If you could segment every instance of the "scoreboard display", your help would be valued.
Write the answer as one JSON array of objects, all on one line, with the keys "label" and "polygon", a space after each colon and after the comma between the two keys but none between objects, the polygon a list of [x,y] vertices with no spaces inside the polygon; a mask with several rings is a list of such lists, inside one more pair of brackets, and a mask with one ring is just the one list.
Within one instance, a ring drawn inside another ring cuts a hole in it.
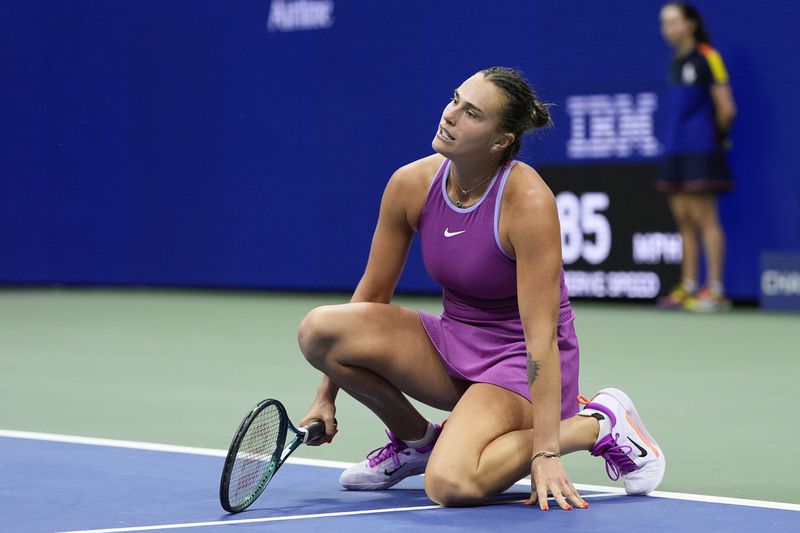
[{"label": "scoreboard display", "polygon": [[562,238],[562,253],[565,269],[566,281],[571,297],[584,298],[652,299],[665,292],[679,280],[682,255],[682,244],[664,196],[652,187],[657,171],[656,165],[637,164],[629,165],[543,167],[538,170],[556,195]]}]

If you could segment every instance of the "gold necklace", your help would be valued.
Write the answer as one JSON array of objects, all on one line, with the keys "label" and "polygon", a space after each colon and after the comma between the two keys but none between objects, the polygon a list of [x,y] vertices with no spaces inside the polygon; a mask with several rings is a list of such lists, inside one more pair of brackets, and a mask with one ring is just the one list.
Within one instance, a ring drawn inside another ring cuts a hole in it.
[{"label": "gold necklace", "polygon": [[[490,175],[475,186],[469,189],[463,189],[456,179],[453,172],[451,167],[450,172],[450,176],[453,182],[457,187],[457,192],[461,190],[462,196],[466,196],[470,192],[476,189],[485,183],[494,176],[494,173]],[[455,205],[459,208],[465,208],[464,204],[459,200],[456,200]]]}]

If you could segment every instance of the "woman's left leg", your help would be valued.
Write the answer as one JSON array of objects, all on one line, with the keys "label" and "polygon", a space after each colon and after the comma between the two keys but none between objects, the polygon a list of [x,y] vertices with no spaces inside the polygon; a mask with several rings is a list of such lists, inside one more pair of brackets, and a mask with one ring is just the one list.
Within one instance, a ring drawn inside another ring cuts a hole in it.
[{"label": "woman's left leg", "polygon": [[[495,385],[476,382],[467,390],[450,415],[428,463],[425,478],[425,489],[431,499],[444,505],[453,506],[476,504],[503,491],[530,473],[533,434],[531,404],[519,395]],[[560,452],[565,454],[580,450],[589,450],[597,441],[599,425],[597,418],[576,416],[560,423]]]},{"label": "woman's left leg", "polygon": [[[449,417],[429,460],[425,474],[425,491],[432,500],[445,506],[461,506],[477,504],[499,493],[530,473],[532,446],[532,408],[530,403],[519,395],[494,385],[474,383],[464,394]],[[659,485],[664,476],[666,461],[662,450],[646,429],[631,399],[619,389],[607,388],[599,391],[579,414],[560,422],[559,445],[561,455],[585,449],[606,460],[606,470],[613,481],[623,477],[627,494],[640,495],[649,493]],[[574,486],[561,486],[562,494],[568,502],[574,491]]]},{"label": "woman's left leg", "polygon": [[708,283],[709,288],[722,292],[720,289],[723,285],[725,248],[725,234],[719,216],[717,197],[714,193],[697,194],[693,207],[695,218],[699,225],[703,240],[703,244],[706,260]]}]

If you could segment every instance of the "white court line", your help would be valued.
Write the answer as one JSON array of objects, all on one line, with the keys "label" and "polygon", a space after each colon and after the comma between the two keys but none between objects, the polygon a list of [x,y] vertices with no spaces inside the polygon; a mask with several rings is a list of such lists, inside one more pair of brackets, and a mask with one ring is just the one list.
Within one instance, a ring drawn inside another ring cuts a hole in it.
[{"label": "white court line", "polygon": [[[152,451],[221,457],[226,457],[227,450],[183,446],[155,443],[79,436],[0,429],[0,437],[16,438],[75,444],[92,445]],[[298,458],[290,457],[286,462],[295,464],[333,468],[346,468],[354,464],[349,462]]]},{"label": "white court line", "polygon": [[[245,524],[321,518],[397,512],[419,511],[444,508],[438,505],[420,506],[378,509],[298,515],[294,515],[248,519],[237,519],[217,521],[142,526],[105,529],[80,530],[57,532],[55,533],[124,533],[142,531],[146,531],[226,525]],[[594,498],[614,496],[618,493],[589,494],[585,498]],[[509,504],[520,503],[524,500],[514,500],[495,502],[487,505]]]},{"label": "white court line", "polygon": [[[222,457],[226,457],[227,451],[218,449],[200,448],[153,443],[44,433],[9,430],[0,429],[0,437],[17,438],[77,444],[91,445],[153,451]],[[693,501],[730,505],[734,505],[792,511],[800,511],[800,504],[714,496],[695,494],[658,491],[650,492],[649,497]],[[350,466],[354,463],[291,457],[286,462],[293,464],[331,468],[345,468]],[[603,496],[614,494],[625,494],[624,488],[585,484],[574,484],[579,491],[595,491],[608,493]],[[520,481],[516,485],[529,487],[529,481]],[[393,510],[377,510],[383,512],[389,512]],[[223,523],[232,523],[231,520]]]},{"label": "white court line", "polygon": [[323,513],[303,515],[295,515],[247,519],[235,519],[231,520],[189,523],[146,526],[72,531],[58,532],[59,533],[121,533],[143,531],[200,527],[222,525],[246,524],[308,519],[345,516],[411,511],[417,511],[442,508],[438,505],[366,510],[356,511]]}]

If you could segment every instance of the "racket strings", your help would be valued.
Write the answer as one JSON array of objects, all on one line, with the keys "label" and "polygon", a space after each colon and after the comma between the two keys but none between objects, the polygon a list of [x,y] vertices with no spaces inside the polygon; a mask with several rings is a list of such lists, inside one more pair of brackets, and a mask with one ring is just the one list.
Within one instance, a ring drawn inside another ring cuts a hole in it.
[{"label": "racket strings", "polygon": [[256,415],[241,443],[231,473],[229,495],[230,502],[234,507],[245,503],[256,493],[259,486],[269,480],[279,459],[280,450],[277,450],[281,426],[281,414],[276,407],[270,406]]}]

